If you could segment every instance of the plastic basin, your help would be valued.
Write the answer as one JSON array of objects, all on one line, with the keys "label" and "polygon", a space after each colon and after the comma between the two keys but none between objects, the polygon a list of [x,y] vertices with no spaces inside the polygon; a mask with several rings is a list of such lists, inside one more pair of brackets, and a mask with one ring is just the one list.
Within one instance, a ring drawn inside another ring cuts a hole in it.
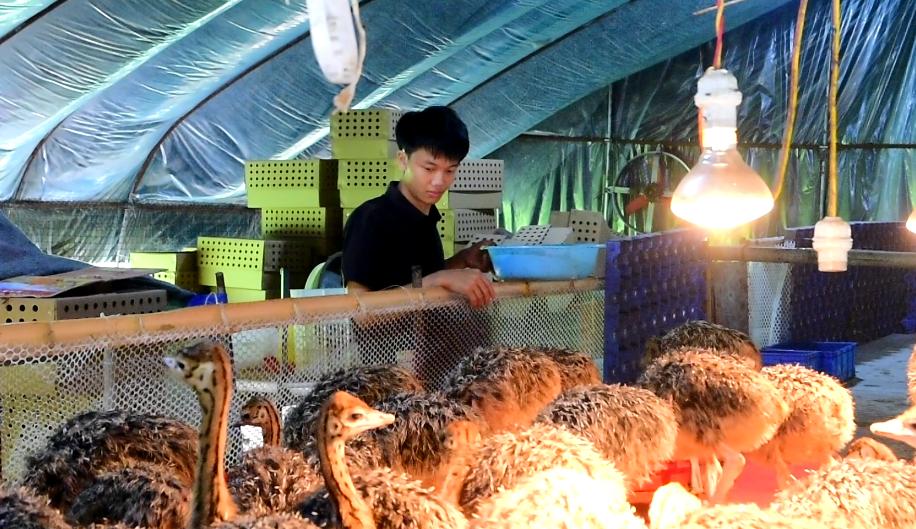
[{"label": "plastic basin", "polygon": [[493,264],[495,275],[501,280],[571,280],[597,276],[598,266],[604,266],[598,259],[600,251],[604,246],[603,244],[569,244],[567,245],[506,246],[494,246],[487,248]]}]

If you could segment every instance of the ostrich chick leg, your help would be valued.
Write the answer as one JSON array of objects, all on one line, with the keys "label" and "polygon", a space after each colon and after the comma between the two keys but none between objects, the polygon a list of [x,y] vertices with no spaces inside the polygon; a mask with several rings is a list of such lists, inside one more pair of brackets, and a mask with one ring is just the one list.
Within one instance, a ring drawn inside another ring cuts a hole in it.
[{"label": "ostrich chick leg", "polygon": [[710,503],[720,503],[724,502],[728,494],[733,487],[735,482],[744,469],[746,461],[743,455],[727,446],[721,445],[718,450],[718,457],[722,459],[722,469],[721,476],[714,491],[710,496]]},{"label": "ostrich chick leg", "polygon": [[704,491],[704,473],[699,457],[690,457],[691,475],[691,491],[695,494],[702,494]]},{"label": "ostrich chick leg", "polygon": [[705,477],[706,481],[704,485],[705,489],[707,492],[707,497],[711,497],[715,491],[723,473],[723,469],[718,458],[715,456],[709,456],[707,461],[705,463]]}]

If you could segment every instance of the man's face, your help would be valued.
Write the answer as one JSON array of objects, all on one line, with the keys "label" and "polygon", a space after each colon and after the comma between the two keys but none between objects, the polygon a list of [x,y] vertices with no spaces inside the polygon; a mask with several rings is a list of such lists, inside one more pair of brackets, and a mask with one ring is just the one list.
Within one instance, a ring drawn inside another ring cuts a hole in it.
[{"label": "man's face", "polygon": [[436,204],[453,183],[459,162],[450,160],[443,157],[435,157],[425,149],[420,148],[408,157],[402,150],[398,157],[401,167],[405,172],[404,183],[413,197],[421,203],[431,206]]}]

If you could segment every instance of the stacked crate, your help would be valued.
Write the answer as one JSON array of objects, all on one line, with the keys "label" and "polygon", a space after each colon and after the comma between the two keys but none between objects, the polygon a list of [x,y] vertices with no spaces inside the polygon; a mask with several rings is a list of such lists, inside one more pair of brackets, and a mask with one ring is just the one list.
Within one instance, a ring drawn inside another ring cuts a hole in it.
[{"label": "stacked crate", "polygon": [[[395,138],[395,129],[401,112],[384,109],[367,109],[335,114],[331,122],[332,156],[339,161],[337,181],[344,223],[351,212],[365,202],[383,194],[391,181],[401,180],[402,172],[396,159],[398,150]],[[496,210],[501,207],[503,162],[499,160],[465,160],[459,167],[452,187],[436,205],[442,215],[439,226],[445,257],[451,256],[478,233],[494,231],[497,226]]]},{"label": "stacked crate", "polygon": [[605,283],[606,306],[605,315],[605,381],[610,382],[632,383],[641,371],[641,361],[646,343],[649,338],[663,334],[672,328],[686,321],[704,318],[706,293],[706,245],[703,233],[697,230],[677,230],[666,232],[607,241]]},{"label": "stacked crate", "polygon": [[341,241],[339,196],[336,187],[337,163],[333,160],[253,160],[245,162],[245,175],[248,207],[260,210],[261,239],[242,239],[203,237],[198,238],[198,258],[200,283],[213,289],[216,285],[215,272],[223,272],[229,302],[260,301],[279,297],[281,286],[281,268],[289,272],[290,288],[301,288],[312,268],[340,249]]},{"label": "stacked crate", "polygon": [[[791,313],[790,337],[794,340],[850,340],[858,342],[873,340],[904,329],[908,324],[909,306],[908,285],[915,282],[908,278],[909,273],[905,270],[851,265],[846,273],[819,273],[816,265],[794,265],[791,269],[791,284],[789,305]],[[890,251],[912,251],[913,241],[902,222],[851,222],[854,249]],[[787,239],[793,239],[797,248],[812,248],[814,227],[803,227],[787,230]]]},{"label": "stacked crate", "polygon": [[179,252],[130,252],[130,268],[163,269],[163,271],[153,274],[155,278],[187,290],[194,291],[200,290],[200,285],[198,279],[198,274],[196,250],[187,250]]},{"label": "stacked crate", "polygon": [[311,249],[304,239],[286,239],[278,240],[244,239],[213,237],[199,237],[197,241],[199,278],[200,283],[213,289],[217,286],[216,273],[222,272],[227,290],[227,297],[230,302],[260,301],[279,297],[281,283],[280,272],[282,268],[288,271],[291,285],[304,284],[310,265]]}]

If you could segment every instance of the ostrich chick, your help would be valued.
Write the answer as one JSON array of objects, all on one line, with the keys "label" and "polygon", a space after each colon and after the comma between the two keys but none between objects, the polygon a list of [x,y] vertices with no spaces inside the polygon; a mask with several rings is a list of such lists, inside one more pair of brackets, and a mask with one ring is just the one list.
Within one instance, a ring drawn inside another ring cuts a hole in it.
[{"label": "ostrich chick", "polygon": [[704,506],[700,500],[685,489],[678,483],[669,483],[655,490],[649,510],[650,529],[833,529],[814,520],[805,518],[790,518],[772,510],[762,509],[754,504],[734,504],[711,506]]},{"label": "ostrich chick", "polygon": [[143,463],[168,467],[174,476],[187,486],[192,484],[198,437],[191,426],[173,419],[145,414],[132,414],[116,410],[86,412],[69,419],[52,434],[43,450],[28,457],[24,484],[39,494],[48,496],[52,507],[65,511],[69,509],[76,495],[100,476],[109,472]]},{"label": "ostrich chick", "polygon": [[486,433],[488,426],[476,410],[460,402],[446,398],[442,393],[417,394],[413,393],[402,393],[376,403],[373,409],[394,415],[396,419],[393,424],[367,433],[357,441],[377,448],[381,457],[381,465],[405,472],[413,478],[420,481],[424,487],[440,489],[447,472],[446,450],[442,434],[450,424],[456,421],[470,421],[478,425],[478,430]]},{"label": "ostrich chick", "polygon": [[914,348],[909,358],[907,372],[907,386],[909,400],[912,405],[916,406],[916,345]]},{"label": "ostrich chick", "polygon": [[870,429],[873,434],[905,443],[911,447],[916,448],[916,404],[898,416],[887,421],[871,424]]},{"label": "ostrich chick", "polygon": [[316,437],[317,419],[322,406],[334,392],[343,391],[353,394],[371,406],[381,401],[400,393],[424,393],[423,384],[409,371],[400,367],[389,365],[365,366],[342,369],[322,377],[308,395],[304,396],[300,401],[289,413],[283,427],[283,444],[290,448],[315,453],[314,445]]},{"label": "ostrich chick", "polygon": [[281,442],[281,421],[280,414],[276,406],[270,399],[258,396],[254,396],[247,401],[242,407],[240,411],[240,420],[232,426],[251,426],[260,428],[262,432],[263,446],[280,446]]},{"label": "ostrich chick", "polygon": [[899,459],[888,446],[870,437],[860,437],[851,442],[847,449],[846,458],[870,459],[891,462],[897,461]]},{"label": "ostrich chick", "polygon": [[479,426],[471,421],[455,421],[447,426],[441,437],[441,442],[447,452],[446,457],[447,462],[445,474],[441,485],[438,490],[438,498],[460,507],[460,499],[461,489],[472,464],[471,459],[474,451],[479,445],[482,439]]},{"label": "ostrich chick", "polygon": [[23,487],[8,489],[0,488],[0,528],[8,529],[72,529],[61,513],[50,506],[47,498],[37,494]]},{"label": "ostrich chick", "polygon": [[645,523],[635,513],[626,499],[626,490],[620,487],[619,481],[608,481],[597,479],[578,471],[562,468],[552,468],[526,477],[518,481],[513,487],[499,492],[482,502],[470,526],[476,529],[504,529],[527,528],[560,529],[570,528],[583,529],[645,529]]},{"label": "ostrich chick", "polygon": [[539,412],[560,394],[562,387],[562,379],[557,364],[544,353],[532,348],[497,347],[488,349],[480,348],[462,359],[451,375],[446,385],[445,396],[474,408],[484,417],[492,432],[511,431],[531,425]]},{"label": "ostrich chick", "polygon": [[384,467],[369,469],[352,475],[343,460],[344,456],[343,444],[365,428],[361,426],[368,421],[375,421],[377,427],[390,425],[395,420],[394,416],[368,407],[364,402],[352,395],[337,391],[325,404],[319,417],[318,442],[321,469],[327,487],[315,493],[300,506],[300,514],[322,527],[341,526],[351,529],[379,528],[384,529],[462,529],[467,526],[467,521],[457,508],[435,497],[417,481]]},{"label": "ostrich chick", "polygon": [[560,371],[562,388],[564,392],[578,386],[588,386],[602,383],[601,375],[595,363],[591,357],[583,353],[562,348],[542,348],[541,351],[557,364]]},{"label": "ostrich chick", "polygon": [[151,465],[139,465],[135,467],[125,468],[101,476],[75,498],[68,515],[68,520],[77,525],[104,524],[114,521],[133,527],[156,529],[185,529],[191,517],[189,512],[191,489],[174,476],[168,468]]},{"label": "ostrich chick", "polygon": [[891,462],[853,458],[848,458],[828,464],[786,489],[778,492],[770,508],[788,516],[797,516],[813,518],[832,528],[841,529],[911,529],[916,527],[916,466],[901,461]]},{"label": "ostrich chick", "polygon": [[734,356],[747,362],[756,370],[760,370],[762,366],[762,358],[760,352],[749,336],[745,333],[720,325],[701,320],[692,320],[671,329],[664,336],[649,339],[645,347],[644,365],[648,365],[657,358],[669,352],[685,348],[700,348],[707,349],[717,354]]},{"label": "ostrich chick", "polygon": [[309,458],[301,452],[279,446],[281,438],[281,426],[280,415],[274,402],[264,397],[254,396],[242,407],[239,421],[235,426],[247,425],[262,428],[264,445],[246,452],[238,465],[231,468],[228,473],[229,485],[233,498],[243,512],[258,513],[291,513],[322,483],[317,456]]},{"label": "ostrich chick", "polygon": [[707,489],[711,502],[723,502],[745,464],[743,453],[755,450],[773,436],[788,414],[788,409],[777,388],[761,374],[740,361],[712,353],[706,350],[685,349],[666,354],[655,360],[640,378],[640,384],[662,398],[670,401],[673,405],[678,425],[678,433],[673,458],[678,460],[691,459],[695,464],[699,460],[723,461],[721,476],[715,477],[707,466],[705,485],[694,473],[694,487]]},{"label": "ostrich chick", "polygon": [[677,421],[671,405],[648,390],[629,386],[600,384],[579,387],[566,391],[538,415],[538,422],[563,427],[591,441],[603,456],[609,460],[623,473],[631,487],[642,485],[662,463],[670,460],[674,451],[677,434]]},{"label": "ostrich chick", "polygon": [[779,488],[787,487],[793,478],[788,465],[806,463],[820,466],[830,461],[855,435],[854,401],[851,392],[830,376],[796,364],[780,364],[763,368],[761,373],[775,385],[789,407],[789,415],[782,423],[774,436],[762,446],[747,455],[751,458],[776,469]]},{"label": "ostrich chick", "polygon": [[505,432],[485,438],[473,456],[473,463],[461,490],[460,502],[464,511],[469,514],[474,513],[480,503],[500,490],[513,488],[521,479],[538,472],[555,468],[568,468],[602,481],[617,483],[619,489],[626,490],[624,477],[609,461],[600,454],[591,442],[563,428],[544,424],[536,424],[520,432]]}]

